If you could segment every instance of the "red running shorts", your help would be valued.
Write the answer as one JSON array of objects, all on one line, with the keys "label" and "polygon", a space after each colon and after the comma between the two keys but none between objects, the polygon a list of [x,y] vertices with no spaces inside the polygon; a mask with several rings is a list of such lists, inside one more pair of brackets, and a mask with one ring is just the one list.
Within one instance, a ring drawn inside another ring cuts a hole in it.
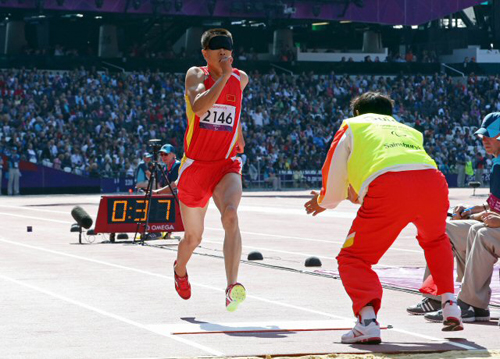
[{"label": "red running shorts", "polygon": [[241,159],[238,157],[233,157],[228,159],[219,161],[198,161],[187,158],[183,159],[179,173],[178,183],[177,184],[179,200],[185,205],[189,207],[204,207],[212,196],[215,188],[225,175],[229,173],[236,173],[241,175],[242,169]]}]

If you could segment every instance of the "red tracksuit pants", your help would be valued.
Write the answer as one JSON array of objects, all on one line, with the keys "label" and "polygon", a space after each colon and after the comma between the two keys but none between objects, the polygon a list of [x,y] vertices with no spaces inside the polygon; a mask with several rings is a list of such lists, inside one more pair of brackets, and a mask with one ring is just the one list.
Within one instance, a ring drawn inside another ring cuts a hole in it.
[{"label": "red tracksuit pants", "polygon": [[438,288],[438,294],[454,292],[453,273],[453,256],[450,241],[445,232],[447,213],[449,206],[447,181],[441,172],[430,169],[399,172],[388,172],[375,179],[371,184],[349,232],[347,239],[337,258],[341,280],[353,303],[353,310],[356,317],[363,307],[371,303],[376,313],[380,309],[382,294],[382,287],[378,277],[371,267],[376,264],[393,243],[401,232],[411,222],[417,227],[417,239],[424,252],[428,266]]}]

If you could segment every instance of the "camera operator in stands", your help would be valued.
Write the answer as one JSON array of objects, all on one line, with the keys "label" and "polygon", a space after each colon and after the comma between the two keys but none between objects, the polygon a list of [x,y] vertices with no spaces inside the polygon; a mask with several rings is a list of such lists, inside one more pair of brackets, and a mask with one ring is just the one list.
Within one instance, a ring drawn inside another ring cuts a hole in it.
[{"label": "camera operator in stands", "polygon": [[[179,173],[179,169],[181,162],[177,160],[174,147],[170,144],[166,144],[161,147],[159,152],[161,160],[164,164],[164,172],[168,179],[173,190],[176,191],[177,187],[175,181],[177,180]],[[159,183],[158,184],[159,189],[155,190],[154,193],[157,194],[171,193],[167,181],[164,179],[162,174],[159,174],[158,178]]]},{"label": "camera operator in stands", "polygon": [[[174,147],[170,144],[166,144],[162,146],[159,152],[161,160],[164,164],[163,170],[165,174],[168,179],[168,183],[164,178],[163,174],[159,174],[158,177],[159,181],[158,186],[160,188],[152,192],[155,194],[167,194],[171,193],[171,188],[177,194],[177,186],[175,181],[177,180],[179,174],[179,170],[181,163],[179,160],[177,160]],[[172,232],[167,232],[163,237],[164,239],[168,239],[172,238]]]},{"label": "camera operator in stands", "polygon": [[148,185],[148,180],[150,177],[151,173],[150,169],[150,165],[152,157],[152,154],[145,152],[143,155],[143,159],[139,164],[136,170],[135,176],[136,184],[135,188],[138,189],[146,189]]}]

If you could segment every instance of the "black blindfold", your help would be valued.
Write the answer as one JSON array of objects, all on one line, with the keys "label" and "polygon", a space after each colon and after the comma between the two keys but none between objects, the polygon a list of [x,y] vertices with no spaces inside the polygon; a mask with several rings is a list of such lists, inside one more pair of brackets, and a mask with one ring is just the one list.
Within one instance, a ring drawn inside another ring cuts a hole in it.
[{"label": "black blindfold", "polygon": [[222,48],[230,51],[233,50],[233,44],[231,38],[227,36],[215,36],[210,40],[208,45],[208,49],[213,50],[217,50]]}]

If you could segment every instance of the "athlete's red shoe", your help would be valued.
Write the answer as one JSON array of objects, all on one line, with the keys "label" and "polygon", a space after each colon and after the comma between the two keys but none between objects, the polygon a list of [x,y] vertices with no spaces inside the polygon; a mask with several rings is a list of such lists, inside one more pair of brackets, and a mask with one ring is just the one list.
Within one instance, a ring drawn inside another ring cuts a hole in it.
[{"label": "athlete's red shoe", "polygon": [[175,260],[174,265],[175,289],[179,295],[182,299],[187,300],[191,297],[191,287],[188,278],[187,272],[184,277],[179,277],[175,271],[175,267],[177,263]]}]

